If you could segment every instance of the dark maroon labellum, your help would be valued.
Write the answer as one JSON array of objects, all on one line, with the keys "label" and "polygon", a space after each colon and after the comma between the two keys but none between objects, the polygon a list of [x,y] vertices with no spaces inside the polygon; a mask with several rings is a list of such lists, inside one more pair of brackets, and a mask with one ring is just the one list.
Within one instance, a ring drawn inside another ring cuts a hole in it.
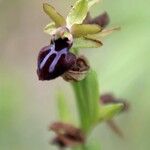
[{"label": "dark maroon labellum", "polygon": [[69,50],[71,46],[69,43],[67,38],[63,38],[65,39],[58,39],[53,42],[50,45],[43,48],[41,50],[39,53],[38,60],[38,64],[37,73],[40,81],[41,80],[50,80],[55,78],[61,75],[68,70],[74,65],[76,58],[77,57],[73,54],[69,52]]}]

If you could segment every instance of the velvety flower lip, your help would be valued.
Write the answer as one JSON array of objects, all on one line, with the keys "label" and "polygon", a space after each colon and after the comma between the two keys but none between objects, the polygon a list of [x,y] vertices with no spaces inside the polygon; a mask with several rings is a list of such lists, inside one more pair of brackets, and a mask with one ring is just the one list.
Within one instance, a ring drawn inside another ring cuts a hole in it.
[{"label": "velvety flower lip", "polygon": [[42,48],[39,53],[38,60],[37,75],[38,73],[39,80],[49,80],[54,79],[59,76],[61,75],[72,67],[72,65],[74,65],[76,57],[75,55],[69,52],[69,50],[71,46],[67,38],[61,39],[60,37],[59,39],[52,41],[51,44]]},{"label": "velvety flower lip", "polygon": [[69,38],[65,38],[63,39],[60,38],[54,41],[52,41],[55,45],[55,51],[60,51],[65,48],[68,48],[68,51],[70,47],[71,49],[72,43],[71,45],[68,39]]}]

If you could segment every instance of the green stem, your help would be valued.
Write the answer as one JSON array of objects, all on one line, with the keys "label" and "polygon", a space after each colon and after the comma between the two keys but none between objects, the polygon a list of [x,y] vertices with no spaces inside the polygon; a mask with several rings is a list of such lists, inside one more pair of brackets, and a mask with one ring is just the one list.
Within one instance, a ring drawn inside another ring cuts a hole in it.
[{"label": "green stem", "polygon": [[[82,130],[86,133],[88,132],[89,124],[89,117],[87,111],[88,106],[87,105],[85,101],[85,97],[83,96],[85,96],[84,89],[82,85],[82,81],[80,82],[73,82],[72,84],[73,88],[76,98],[76,103],[78,111],[78,113],[80,121],[80,126]],[[79,149],[82,150],[87,150],[85,145],[84,144],[80,146]],[[73,49],[74,53],[78,54],[78,49]]]},{"label": "green stem", "polygon": [[[84,90],[83,83],[83,81],[79,81],[81,82],[74,82],[72,83],[74,91],[76,98],[76,102],[79,114],[80,122],[81,129],[86,133],[88,132],[89,126],[89,122],[90,124],[89,120],[88,105],[86,102],[86,99],[85,94],[86,94]],[[79,54],[79,50],[76,48],[74,48],[73,51],[77,56]]]},{"label": "green stem", "polygon": [[87,132],[89,124],[88,118],[89,118],[88,114],[87,113],[87,107],[86,105],[84,96],[83,91],[81,84],[82,83],[76,82],[74,83],[72,83],[72,84],[76,98],[76,101],[78,112],[79,117],[80,121],[80,125],[81,129],[85,132]]},{"label": "green stem", "polygon": [[[97,122],[99,114],[99,89],[98,85],[97,76],[95,72],[96,71],[90,70],[86,78],[79,82],[72,82],[73,89],[76,97],[76,103],[78,111],[78,113],[80,121],[80,127],[85,133],[85,135],[89,134],[90,131],[93,126]],[[86,145],[81,145],[80,150],[87,150],[87,149]],[[78,54],[78,49],[73,49],[73,52],[77,54]]]}]

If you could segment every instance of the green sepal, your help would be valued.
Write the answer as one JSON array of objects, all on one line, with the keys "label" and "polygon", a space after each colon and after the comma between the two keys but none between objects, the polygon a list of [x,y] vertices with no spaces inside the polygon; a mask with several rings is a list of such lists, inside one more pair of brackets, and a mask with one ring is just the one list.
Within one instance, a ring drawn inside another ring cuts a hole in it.
[{"label": "green sepal", "polygon": [[95,4],[99,2],[99,0],[88,0],[88,9],[90,9],[90,7],[91,7]]},{"label": "green sepal", "polygon": [[46,14],[54,21],[56,26],[58,27],[63,26],[67,23],[66,22],[63,16],[58,13],[53,6],[50,5],[46,3],[43,4],[43,9]]},{"label": "green sepal", "polygon": [[100,113],[99,120],[100,122],[110,120],[111,119],[116,115],[121,112],[123,108],[123,104],[121,103],[117,103],[119,104],[108,104],[104,106],[103,105],[100,109]]},{"label": "green sepal", "polygon": [[52,22],[48,24],[47,24],[44,29],[44,32],[50,35],[52,35],[55,30],[57,29],[55,24],[56,23]]},{"label": "green sepal", "polygon": [[85,36],[89,34],[94,34],[99,33],[102,29],[99,25],[93,24],[76,24],[72,26],[71,31],[73,35],[73,37],[81,37]]},{"label": "green sepal", "polygon": [[87,14],[88,10],[88,1],[86,0],[78,0],[74,5],[70,12],[69,13],[66,20],[67,23],[67,27],[70,28],[73,26],[71,25],[77,24],[81,24],[85,18]]},{"label": "green sepal", "polygon": [[83,91],[85,100],[87,104],[88,108],[87,108],[89,112],[89,116],[91,124],[91,126],[98,120],[100,111],[99,94],[100,96],[99,87],[98,80],[96,72],[92,70],[90,70],[87,76],[84,80],[80,81],[82,82],[82,86],[81,84]]},{"label": "green sepal", "polygon": [[73,48],[77,49],[76,48],[78,49],[79,48],[97,48],[102,46],[103,45],[101,41],[94,39],[83,37],[79,38],[75,38],[74,41]]}]

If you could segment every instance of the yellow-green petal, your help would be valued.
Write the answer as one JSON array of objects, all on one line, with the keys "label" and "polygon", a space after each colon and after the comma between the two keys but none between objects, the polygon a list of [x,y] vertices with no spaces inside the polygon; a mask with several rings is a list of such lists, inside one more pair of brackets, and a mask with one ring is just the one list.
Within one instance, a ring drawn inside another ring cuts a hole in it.
[{"label": "yellow-green petal", "polygon": [[80,37],[85,36],[89,34],[94,34],[98,33],[103,29],[101,27],[95,24],[75,24],[74,26],[73,24],[71,31],[74,37]]},{"label": "yellow-green petal", "polygon": [[81,38],[75,38],[74,41],[73,48],[97,48],[103,45],[101,41],[93,39],[83,37]]},{"label": "yellow-green petal", "polygon": [[43,9],[46,14],[54,21],[57,27],[63,26],[67,23],[66,22],[63,16],[58,13],[53,6],[50,5],[46,3],[43,4]]}]

